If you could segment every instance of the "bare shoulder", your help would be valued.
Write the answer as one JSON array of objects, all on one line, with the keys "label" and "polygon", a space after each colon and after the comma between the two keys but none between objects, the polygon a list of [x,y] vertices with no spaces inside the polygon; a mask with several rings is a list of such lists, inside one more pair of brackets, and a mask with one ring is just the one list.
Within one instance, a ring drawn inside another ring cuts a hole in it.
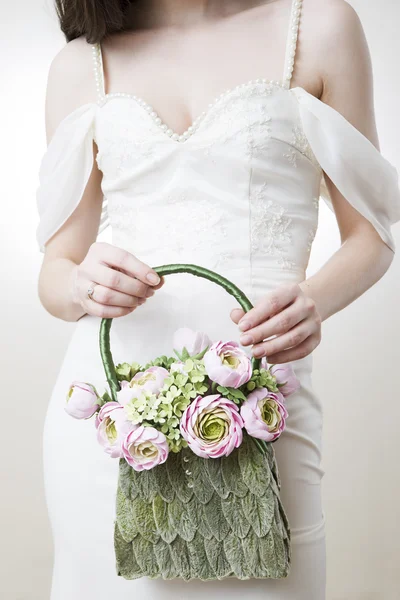
[{"label": "bare shoulder", "polygon": [[379,146],[375,120],[374,105],[373,73],[370,52],[363,26],[358,14],[352,6],[344,0],[303,0],[303,14],[301,34],[302,61],[318,78],[318,97],[339,112],[375,144]]},{"label": "bare shoulder", "polygon": [[93,62],[91,45],[87,43],[86,38],[82,36],[67,43],[59,50],[50,63],[47,79],[45,108],[46,132],[48,143],[56,127],[63,118],[83,104],[96,101],[96,89],[94,77]]},{"label": "bare shoulder", "polygon": [[369,76],[371,71],[370,54],[364,30],[359,15],[351,5],[344,0],[303,0],[303,29],[302,41],[316,57],[316,66],[323,80],[325,96],[329,87],[333,87],[338,76]]}]

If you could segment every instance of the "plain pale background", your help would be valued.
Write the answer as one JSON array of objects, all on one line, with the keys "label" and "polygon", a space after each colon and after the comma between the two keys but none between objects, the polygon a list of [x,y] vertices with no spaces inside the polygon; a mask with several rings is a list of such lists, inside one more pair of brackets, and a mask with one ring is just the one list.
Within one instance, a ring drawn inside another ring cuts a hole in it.
[{"label": "plain pale background", "polygon": [[[52,0],[21,0],[2,4],[0,26],[1,94],[0,98],[2,186],[0,235],[1,283],[0,307],[1,311],[1,474],[1,544],[0,569],[2,598],[9,600],[46,600],[49,596],[52,559],[52,543],[43,492],[42,476],[41,435],[46,406],[74,325],[52,318],[42,309],[37,296],[37,279],[42,257],[38,251],[35,238],[37,219],[35,199],[39,161],[45,149],[44,100],[47,73],[50,62],[64,42],[52,13]],[[328,600],[397,600],[400,588],[399,447],[398,435],[400,415],[398,383],[400,279],[400,256],[396,255],[389,272],[371,289],[349,307],[323,323],[323,342],[314,352],[314,388],[323,400],[325,414],[323,464],[326,474],[323,481],[324,504],[327,520]],[[400,79],[398,67],[400,7],[396,0],[351,0],[364,25],[372,56],[375,82],[376,113],[382,153],[400,169],[399,116]],[[339,239],[334,216],[325,205],[321,205],[320,225],[312,252],[308,275],[317,270],[338,247]],[[393,231],[400,248],[400,223]]]}]

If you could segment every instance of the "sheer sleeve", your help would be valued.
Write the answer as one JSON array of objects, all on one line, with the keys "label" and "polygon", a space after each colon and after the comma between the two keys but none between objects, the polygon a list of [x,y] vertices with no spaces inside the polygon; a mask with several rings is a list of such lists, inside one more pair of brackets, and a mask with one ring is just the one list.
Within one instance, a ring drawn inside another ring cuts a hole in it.
[{"label": "sheer sleeve", "polygon": [[[39,216],[39,223],[36,233],[36,238],[41,252],[44,252],[44,245],[64,223],[73,212],[81,200],[93,166],[93,146],[94,124],[97,105],[93,103],[89,103],[80,107],[65,117],[58,126],[42,158],[39,169],[39,186],[36,192],[36,199]],[[107,225],[106,203],[103,196],[102,216],[99,230],[99,234]]]},{"label": "sheer sleeve", "polygon": [[[391,226],[400,220],[400,194],[397,170],[368,139],[338,112],[301,88],[291,88],[297,99],[303,130],[317,161],[341,193],[353,206],[360,213],[371,222],[384,242],[395,252],[395,246]],[[334,207],[322,176],[321,183],[321,196],[332,211]]]}]

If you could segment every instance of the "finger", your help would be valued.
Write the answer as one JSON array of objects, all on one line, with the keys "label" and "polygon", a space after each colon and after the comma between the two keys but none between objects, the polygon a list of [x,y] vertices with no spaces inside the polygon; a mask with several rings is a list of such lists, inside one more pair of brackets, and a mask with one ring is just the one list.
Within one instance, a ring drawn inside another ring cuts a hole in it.
[{"label": "finger", "polygon": [[277,353],[292,347],[298,346],[300,344],[307,338],[315,332],[310,321],[304,320],[299,324],[286,333],[253,346],[252,351],[253,355],[258,358],[264,356],[268,357],[268,362],[270,362],[270,356]]},{"label": "finger", "polygon": [[116,318],[124,316],[134,311],[138,307],[125,307],[111,306],[100,304],[90,299],[87,299],[84,304],[84,309],[90,314],[102,318]]},{"label": "finger", "polygon": [[139,299],[137,296],[133,296],[116,291],[112,289],[99,284],[92,286],[94,291],[90,298],[98,304],[121,307],[130,307],[132,308],[138,306]]},{"label": "finger", "polygon": [[280,335],[287,332],[307,317],[308,312],[302,299],[298,299],[287,308],[259,325],[248,330],[240,336],[240,343],[244,346],[261,342],[274,335]]},{"label": "finger", "polygon": [[91,271],[91,278],[99,284],[112,289],[129,295],[143,298],[146,297],[148,290],[152,289],[152,288],[133,277],[124,273],[124,272],[111,268],[102,264],[96,264]]},{"label": "finger", "polygon": [[239,308],[235,308],[231,311],[230,316],[231,318],[234,323],[238,324],[239,320],[242,318],[245,313],[245,312],[243,309]]},{"label": "finger", "polygon": [[160,284],[160,278],[158,274],[146,264],[130,253],[120,248],[107,244],[102,258],[102,262],[109,266],[121,269],[126,273],[138,279],[145,284],[154,286]]},{"label": "finger", "polygon": [[284,284],[268,294],[257,303],[255,307],[246,313],[239,323],[239,329],[242,331],[246,331],[259,324],[281,311],[287,306],[293,302],[298,295],[299,286],[295,284],[288,285]]},{"label": "finger", "polygon": [[280,364],[297,360],[304,358],[313,352],[314,349],[318,346],[319,342],[318,337],[313,335],[305,340],[300,344],[294,348],[288,349],[269,356],[267,361],[271,364]]},{"label": "finger", "polygon": [[160,281],[157,285],[153,285],[151,288],[151,290],[157,290],[161,288],[164,284],[165,282],[165,278],[161,276]]}]

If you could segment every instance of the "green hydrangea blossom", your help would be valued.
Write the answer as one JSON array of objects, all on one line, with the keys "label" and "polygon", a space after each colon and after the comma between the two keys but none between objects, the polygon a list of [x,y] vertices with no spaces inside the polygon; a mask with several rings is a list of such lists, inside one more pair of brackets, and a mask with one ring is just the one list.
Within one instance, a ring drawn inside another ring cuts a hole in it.
[{"label": "green hydrangea blossom", "polygon": [[118,379],[130,381],[137,372],[145,370],[151,366],[160,366],[165,368],[169,371],[169,375],[165,380],[158,396],[142,391],[137,398],[133,398],[126,406],[127,417],[132,423],[156,427],[166,436],[170,451],[177,452],[188,445],[181,434],[179,425],[183,413],[192,401],[199,395],[219,393],[224,397],[229,399],[239,406],[246,400],[248,394],[255,389],[264,387],[273,392],[279,391],[276,378],[269,370],[263,368],[254,370],[251,379],[238,389],[222,386],[210,381],[206,372],[202,357],[186,357],[171,372],[171,365],[178,361],[173,357],[161,356],[142,367],[136,363],[122,363],[116,367]]},{"label": "green hydrangea blossom", "polygon": [[165,368],[169,370],[172,363],[176,362],[176,358],[174,357],[167,357],[166,355],[162,355],[147,363],[143,368],[143,370],[145,370],[150,367],[153,366],[159,366]]},{"label": "green hydrangea blossom", "polygon": [[130,381],[139,371],[143,370],[140,364],[134,362],[130,364],[126,362],[119,364],[115,367],[116,374],[119,381],[124,381],[122,380]]},{"label": "green hydrangea blossom", "polygon": [[279,391],[276,378],[268,369],[260,368],[262,369],[255,369],[250,380],[240,388],[246,393],[250,392],[257,388],[267,388],[270,392],[275,392]]}]

